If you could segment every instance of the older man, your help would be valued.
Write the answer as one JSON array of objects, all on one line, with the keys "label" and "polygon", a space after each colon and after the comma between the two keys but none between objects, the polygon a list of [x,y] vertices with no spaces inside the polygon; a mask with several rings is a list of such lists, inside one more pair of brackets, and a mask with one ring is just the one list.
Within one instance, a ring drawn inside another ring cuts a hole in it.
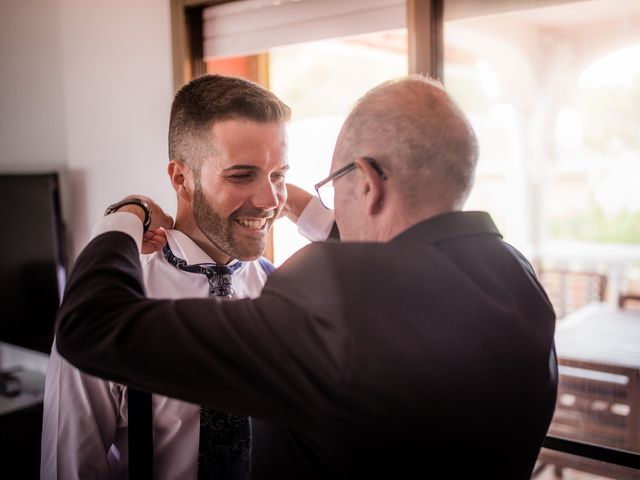
[{"label": "older man", "polygon": [[[376,87],[361,99],[347,119],[336,142],[331,175],[317,186],[324,203],[335,203],[335,214],[343,242],[319,242],[303,248],[271,276],[259,298],[217,304],[208,300],[157,301],[144,298],[136,243],[142,238],[144,211],[137,206],[125,207],[133,214],[93,240],[75,263],[59,318],[58,349],[72,362],[94,374],[238,414],[253,416],[252,478],[402,478],[414,472],[425,478],[471,478],[481,475],[512,479],[529,478],[553,412],[556,390],[556,364],[553,345],[554,313],[527,260],[504,241],[487,213],[460,211],[472,186],[477,155],[476,140],[468,121],[441,87],[422,77],[410,77]],[[154,210],[150,229],[161,225],[162,214]]]}]

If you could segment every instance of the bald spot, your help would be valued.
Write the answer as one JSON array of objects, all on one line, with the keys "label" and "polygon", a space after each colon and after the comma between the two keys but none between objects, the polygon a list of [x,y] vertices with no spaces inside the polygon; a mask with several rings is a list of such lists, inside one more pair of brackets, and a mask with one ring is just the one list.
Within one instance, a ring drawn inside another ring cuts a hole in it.
[{"label": "bald spot", "polygon": [[361,156],[370,156],[376,159],[388,173],[408,209],[420,209],[422,205],[436,206],[445,210],[460,209],[464,203],[472,186],[477,156],[477,141],[474,133],[464,114],[436,82],[421,76],[414,76],[383,84],[367,93],[358,103],[345,122],[336,150],[336,157],[341,166]]}]

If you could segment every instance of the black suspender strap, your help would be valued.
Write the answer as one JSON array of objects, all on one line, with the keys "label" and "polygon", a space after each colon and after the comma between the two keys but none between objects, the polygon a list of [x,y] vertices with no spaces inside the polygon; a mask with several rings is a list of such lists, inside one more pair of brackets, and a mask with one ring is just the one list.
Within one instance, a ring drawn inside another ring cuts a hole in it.
[{"label": "black suspender strap", "polygon": [[153,480],[153,438],[152,415],[152,398],[150,393],[128,388],[128,457],[129,479],[134,480]]}]

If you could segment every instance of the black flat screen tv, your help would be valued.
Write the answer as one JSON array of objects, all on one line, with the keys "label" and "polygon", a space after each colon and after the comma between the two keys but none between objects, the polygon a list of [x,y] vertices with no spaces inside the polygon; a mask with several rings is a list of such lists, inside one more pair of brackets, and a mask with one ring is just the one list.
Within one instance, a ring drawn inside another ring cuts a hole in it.
[{"label": "black flat screen tv", "polygon": [[65,267],[64,229],[61,214],[58,177],[56,173],[19,175],[11,174],[0,174],[0,224],[2,228],[0,235],[0,341],[49,354],[53,341],[55,318],[66,278]]}]

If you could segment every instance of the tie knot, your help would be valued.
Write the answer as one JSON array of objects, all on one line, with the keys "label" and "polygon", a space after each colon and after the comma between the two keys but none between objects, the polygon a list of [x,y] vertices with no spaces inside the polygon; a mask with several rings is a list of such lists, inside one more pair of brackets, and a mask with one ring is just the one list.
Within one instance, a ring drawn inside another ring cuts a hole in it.
[{"label": "tie knot", "polygon": [[229,267],[216,264],[202,264],[202,266],[208,269],[212,270],[213,274],[218,275],[231,275],[234,271]]},{"label": "tie knot", "polygon": [[167,243],[163,249],[163,253],[167,261],[174,266],[179,269],[187,272],[205,275],[209,283],[209,293],[211,297],[216,297],[231,298],[234,292],[232,286],[232,273],[240,267],[243,263],[237,262],[231,267],[215,264],[189,264],[184,260],[175,256]]}]

